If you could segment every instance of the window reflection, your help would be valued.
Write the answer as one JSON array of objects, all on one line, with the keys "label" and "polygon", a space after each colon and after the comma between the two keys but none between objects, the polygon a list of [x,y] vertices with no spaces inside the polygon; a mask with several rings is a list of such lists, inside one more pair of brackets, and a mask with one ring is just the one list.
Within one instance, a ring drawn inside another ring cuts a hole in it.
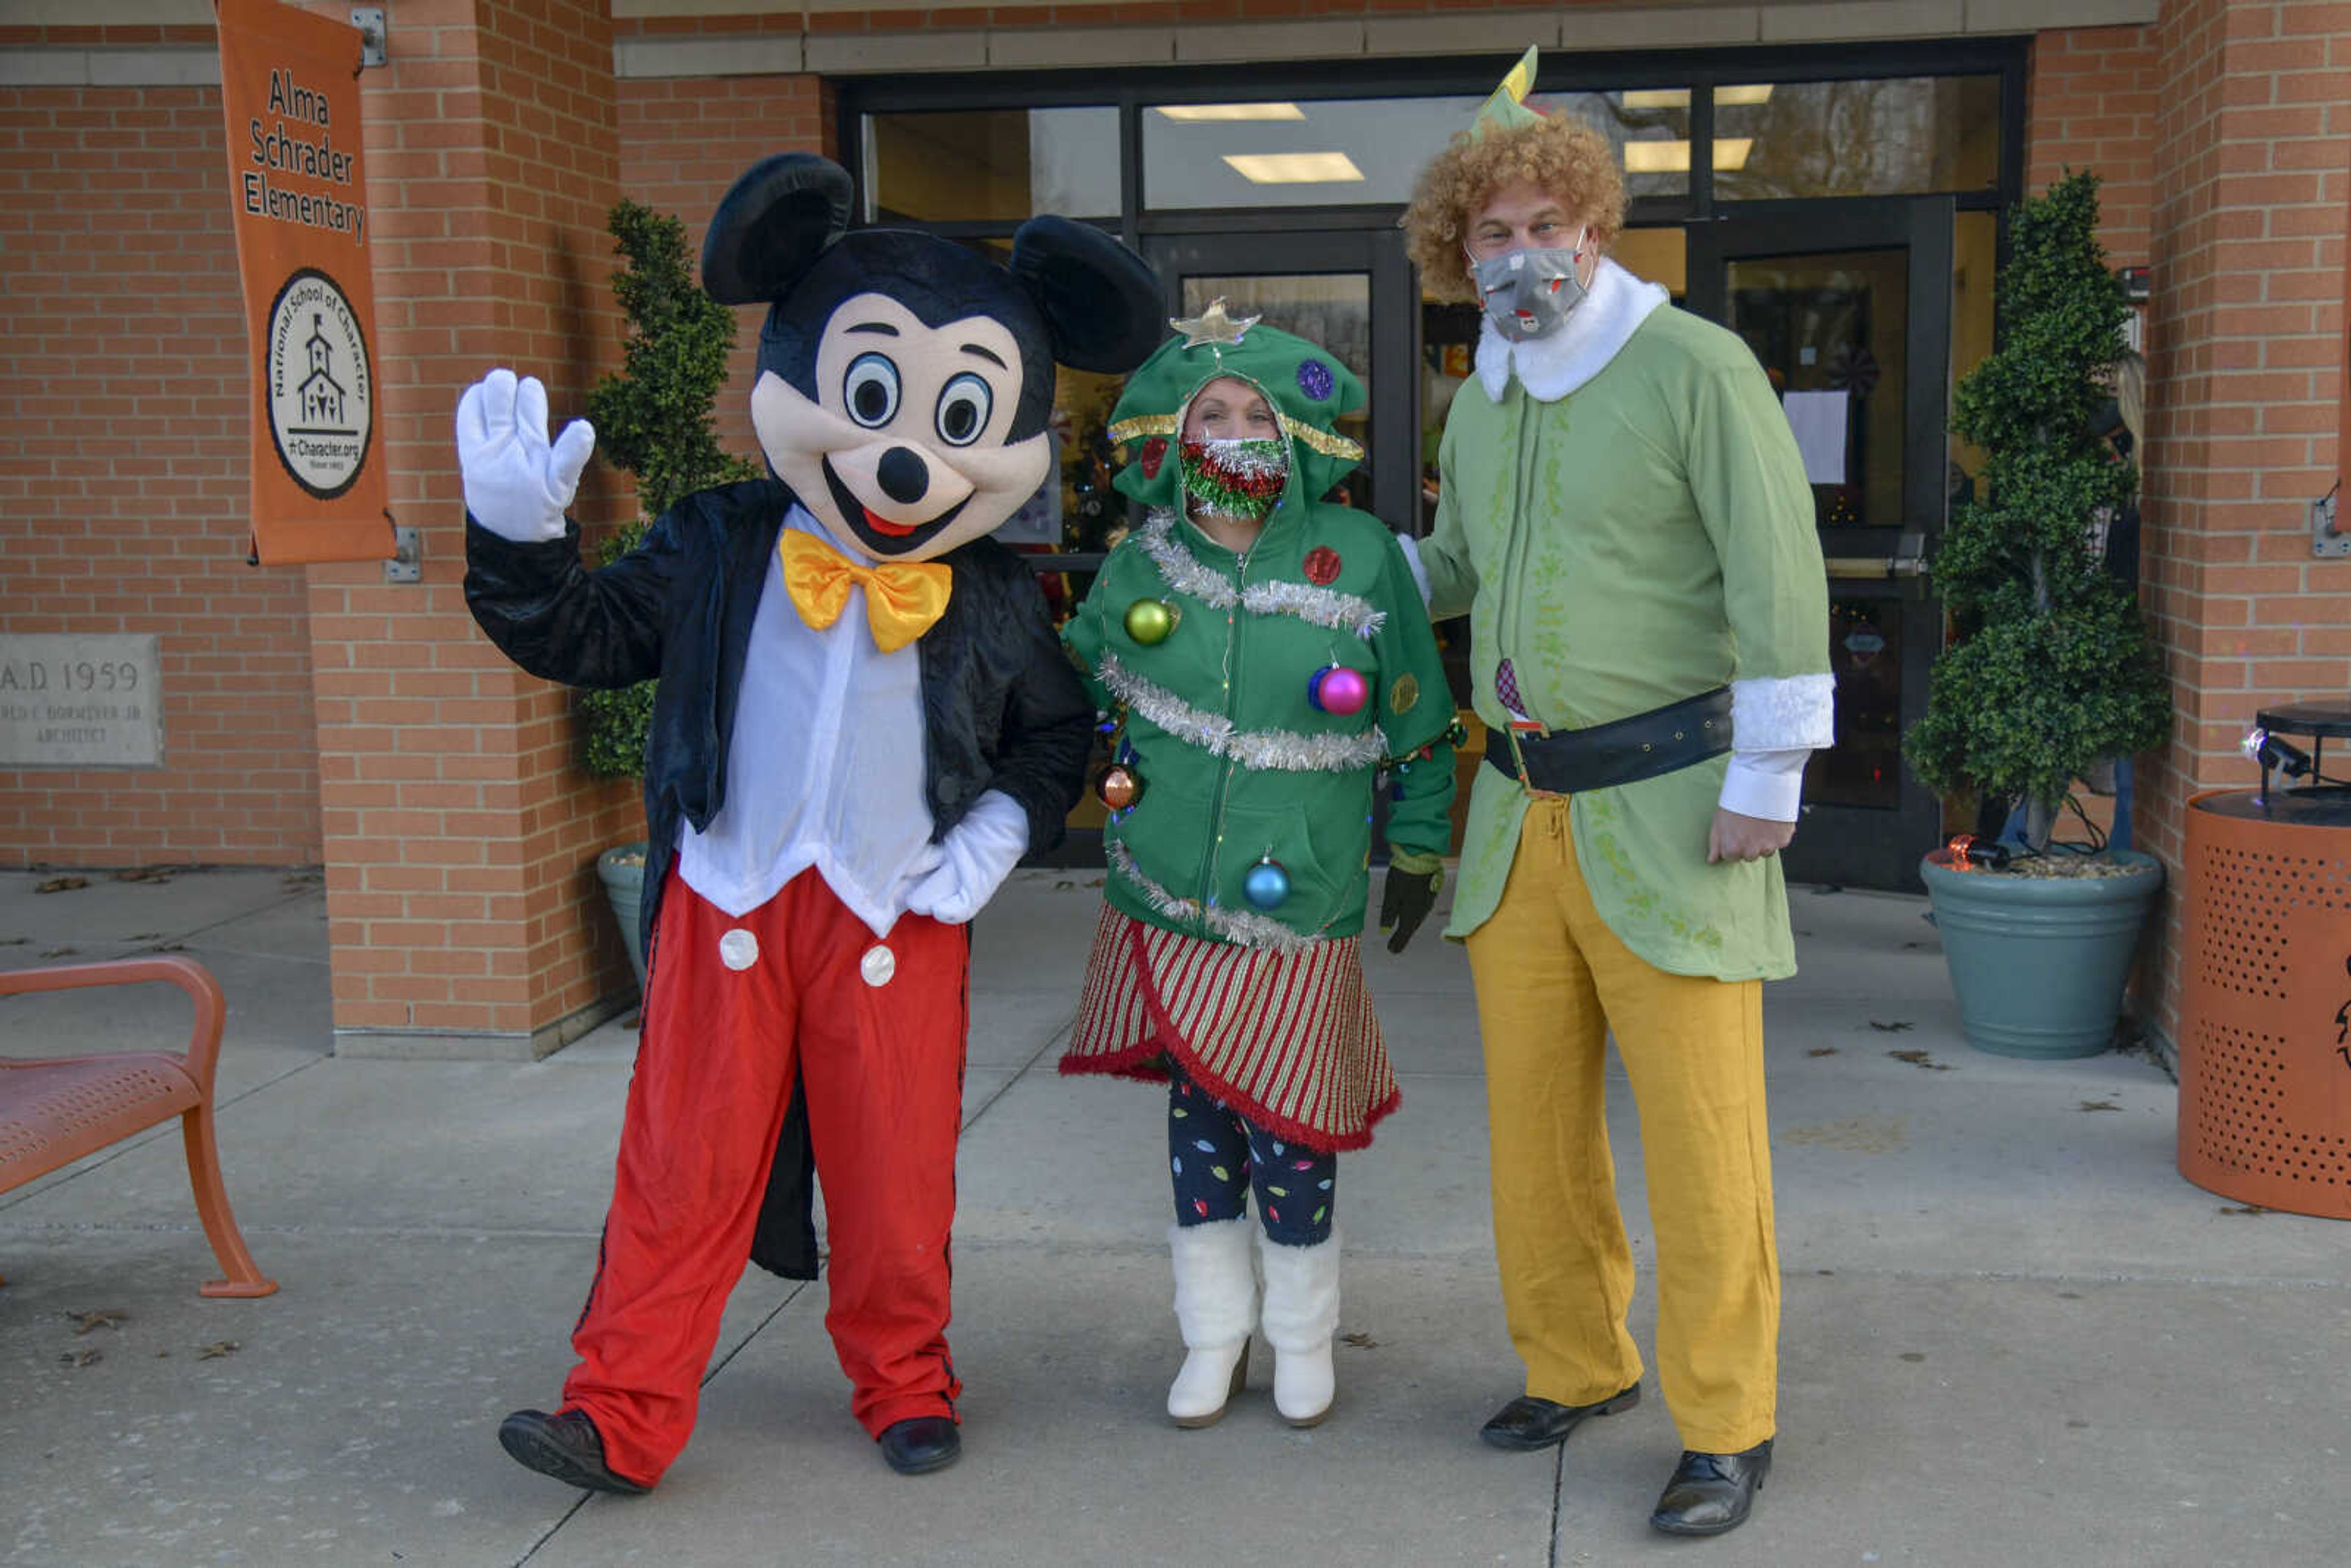
[{"label": "window reflection", "polygon": [[893,112],[864,117],[865,218],[872,222],[1021,221],[1044,212],[1079,217],[1112,217],[1120,212],[1119,110],[1113,107]]},{"label": "window reflection", "polygon": [[1716,194],[1732,200],[1995,190],[2000,162],[2000,79],[1995,76],[1763,84],[1716,88]]}]

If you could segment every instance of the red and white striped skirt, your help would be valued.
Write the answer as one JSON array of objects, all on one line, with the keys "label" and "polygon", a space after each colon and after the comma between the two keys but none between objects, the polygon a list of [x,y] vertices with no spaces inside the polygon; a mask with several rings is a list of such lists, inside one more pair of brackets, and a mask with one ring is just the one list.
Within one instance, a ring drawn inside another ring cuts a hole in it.
[{"label": "red and white striped skirt", "polygon": [[1363,973],[1357,937],[1321,941],[1295,952],[1254,948],[1173,933],[1134,919],[1105,904],[1092,950],[1080,1009],[1060,1071],[1067,1074],[1099,1073],[1165,1082],[1171,1059],[1196,1082],[1267,1131],[1322,1153],[1357,1149],[1370,1144],[1372,1125],[1395,1110],[1401,1099]]}]

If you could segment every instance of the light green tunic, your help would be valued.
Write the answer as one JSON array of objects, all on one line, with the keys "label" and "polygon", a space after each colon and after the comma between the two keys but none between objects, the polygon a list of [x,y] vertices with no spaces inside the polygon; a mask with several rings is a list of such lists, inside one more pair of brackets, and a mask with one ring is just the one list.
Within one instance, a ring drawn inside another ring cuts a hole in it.
[{"label": "light green tunic", "polygon": [[[1473,630],[1475,706],[1494,746],[1507,746],[1506,716],[1494,691],[1496,664],[1507,654],[1530,716],[1553,729],[1581,728],[1632,716],[1742,679],[1813,675],[1828,671],[1826,586],[1810,491],[1787,420],[1754,356],[1733,333],[1669,306],[1654,310],[1605,366],[1573,393],[1548,404],[1529,397],[1514,375],[1499,403],[1475,377],[1453,400],[1441,448],[1442,491],[1435,531],[1419,548],[1437,618],[1468,612]],[[1572,807],[1577,854],[1601,915],[1635,953],[1663,970],[1730,980],[1783,977],[1795,970],[1780,861],[1708,865],[1706,844],[1729,759],[1719,758],[1660,778],[1577,796]],[[1493,914],[1513,862],[1527,797],[1520,784],[1483,765],[1476,774],[1450,936],[1466,938]]]}]

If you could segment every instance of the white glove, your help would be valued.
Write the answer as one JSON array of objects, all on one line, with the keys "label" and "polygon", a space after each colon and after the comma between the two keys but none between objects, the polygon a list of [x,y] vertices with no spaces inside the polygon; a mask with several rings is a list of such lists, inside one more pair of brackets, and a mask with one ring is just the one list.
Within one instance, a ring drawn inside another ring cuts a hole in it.
[{"label": "white glove", "polygon": [[1022,806],[999,790],[985,791],[939,844],[945,857],[935,868],[919,879],[906,895],[906,910],[949,924],[967,923],[991,898],[1028,849],[1029,819]]},{"label": "white glove", "polygon": [[456,413],[456,437],[466,508],[484,528],[507,540],[524,543],[560,538],[565,533],[564,517],[594,445],[593,427],[585,420],[573,420],[551,446],[548,435],[548,401],[543,384],[535,378],[517,379],[512,371],[497,369],[463,393]]}]

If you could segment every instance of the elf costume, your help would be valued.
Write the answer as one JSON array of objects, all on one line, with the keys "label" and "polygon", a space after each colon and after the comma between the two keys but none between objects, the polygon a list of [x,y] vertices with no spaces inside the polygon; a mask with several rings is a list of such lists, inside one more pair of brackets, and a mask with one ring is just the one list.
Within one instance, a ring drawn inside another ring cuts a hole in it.
[{"label": "elf costume", "polygon": [[[1263,1329],[1277,1353],[1276,1405],[1294,1425],[1320,1421],[1331,1401],[1339,1241],[1332,1224],[1337,1151],[1362,1147],[1400,1099],[1360,965],[1375,780],[1385,768],[1391,867],[1383,917],[1398,948],[1433,900],[1450,828],[1455,720],[1435,640],[1405,556],[1378,518],[1322,499],[1362,458],[1333,423],[1364,401],[1359,382],[1332,355],[1302,339],[1227,314],[1221,299],[1162,346],[1129,382],[1110,428],[1135,455],[1115,485],[1150,508],[1142,528],[1113,551],[1065,636],[1100,706],[1121,715],[1116,762],[1098,784],[1113,810],[1106,830],[1107,898],[1064,1071],[1169,1081],[1176,1312],[1190,1355],[1168,1404],[1180,1425],[1207,1425],[1245,1375],[1254,1292],[1244,1197],[1254,1182],[1265,1236]],[[1257,389],[1279,419],[1279,439],[1198,445],[1179,439],[1195,396],[1221,376]],[[1265,519],[1243,553],[1227,549],[1190,519],[1203,512]]]},{"label": "elf costume", "polygon": [[1804,757],[1832,738],[1825,578],[1809,490],[1789,424],[1753,355],[1734,334],[1667,306],[1665,291],[1589,253],[1621,218],[1621,184],[1608,211],[1578,211],[1558,192],[1560,249],[1527,245],[1458,265],[1510,186],[1511,162],[1478,193],[1479,141],[1499,135],[1521,162],[1592,132],[1541,118],[1519,102],[1532,77],[1533,51],[1422,184],[1469,194],[1419,202],[1408,221],[1425,272],[1449,268],[1487,307],[1475,377],[1453,399],[1439,455],[1442,487],[1435,531],[1414,553],[1435,616],[1471,616],[1474,704],[1489,734],[1472,794],[1450,936],[1468,941],[1488,1068],[1497,1248],[1510,1335],[1527,1367],[1525,1392],[1486,1427],[1496,1446],[1525,1449],[1561,1442],[1578,1421],[1635,1403],[1643,1364],[1624,1322],[1634,1283],[1604,1122],[1604,1041],[1612,1032],[1638,1105],[1657,1252],[1659,1377],[1689,1456],[1653,1521],[1661,1530],[1708,1534],[1741,1521],[1774,1436],[1779,1278],[1773,1236],[1758,982],[1794,970],[1782,875],[1777,858],[1709,861],[1710,831],[1730,820],[1795,821]]}]

